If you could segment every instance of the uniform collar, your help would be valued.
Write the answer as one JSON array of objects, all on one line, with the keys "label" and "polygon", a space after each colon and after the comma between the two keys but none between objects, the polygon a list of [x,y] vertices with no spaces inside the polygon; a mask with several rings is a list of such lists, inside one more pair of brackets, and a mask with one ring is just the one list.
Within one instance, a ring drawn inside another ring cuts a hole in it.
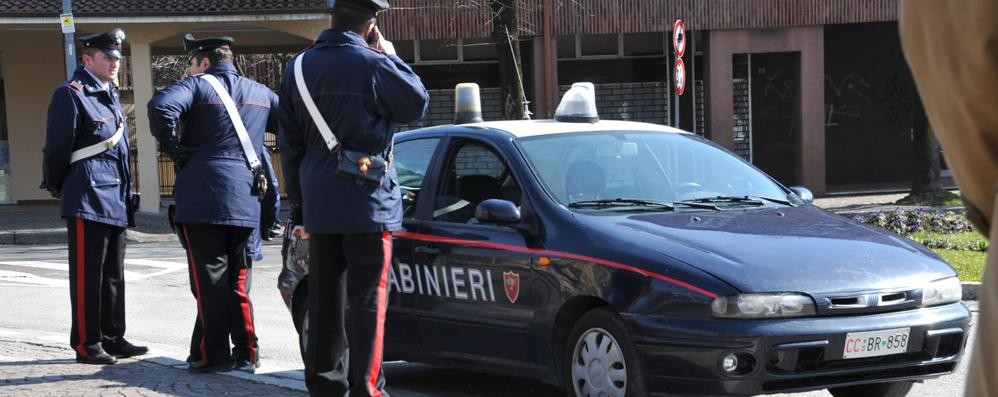
[{"label": "uniform collar", "polygon": [[230,63],[220,63],[222,64],[215,65],[205,71],[205,74],[221,75],[224,74],[234,74],[239,75],[234,65]]},{"label": "uniform collar", "polygon": [[343,44],[352,44],[360,46],[367,46],[366,41],[353,31],[343,30],[334,28],[324,30],[319,36],[316,42],[320,46],[324,43],[329,43],[334,45]]},{"label": "uniform collar", "polygon": [[81,82],[86,88],[87,93],[91,93],[110,92],[109,88],[113,86],[113,83],[104,83],[83,66],[82,65],[77,67],[77,69],[74,74],[74,80]]}]

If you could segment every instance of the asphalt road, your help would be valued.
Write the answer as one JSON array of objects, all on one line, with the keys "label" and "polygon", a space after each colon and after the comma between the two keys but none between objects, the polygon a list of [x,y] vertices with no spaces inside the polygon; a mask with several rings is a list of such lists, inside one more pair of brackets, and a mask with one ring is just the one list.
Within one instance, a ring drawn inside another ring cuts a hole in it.
[{"label": "asphalt road", "polygon": [[[196,313],[196,303],[190,291],[184,252],[176,243],[134,244],[128,247],[126,269],[127,338],[137,343],[150,345],[155,356],[181,360],[185,358]],[[66,253],[65,246],[0,246],[0,337],[33,338],[55,344],[68,343],[69,311]],[[276,288],[276,280],[280,270],[279,246],[265,246],[265,261],[254,264],[252,293],[263,366],[257,376],[270,383],[298,389],[303,389],[301,363],[293,324]],[[393,396],[412,397],[435,396],[448,397],[493,396],[563,396],[557,388],[530,380],[394,361],[385,365],[389,388]],[[916,385],[910,396],[962,396],[967,363],[965,359],[959,367],[957,373]],[[779,396],[808,397],[831,396],[825,391],[785,394]]]}]

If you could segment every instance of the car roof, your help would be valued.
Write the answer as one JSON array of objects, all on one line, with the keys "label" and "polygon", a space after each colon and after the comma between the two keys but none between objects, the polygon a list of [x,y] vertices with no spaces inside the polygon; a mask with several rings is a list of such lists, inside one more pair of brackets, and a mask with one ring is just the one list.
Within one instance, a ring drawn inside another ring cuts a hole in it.
[{"label": "car roof", "polygon": [[467,131],[482,130],[488,130],[507,133],[515,138],[522,138],[558,134],[601,131],[645,131],[684,134],[690,134],[689,132],[672,127],[657,124],[627,121],[609,120],[602,120],[595,123],[577,122],[564,122],[548,119],[542,120],[527,120],[493,121],[455,125],[446,125],[405,131],[403,136],[408,135],[423,135],[423,133],[434,133],[450,132],[456,129]]}]

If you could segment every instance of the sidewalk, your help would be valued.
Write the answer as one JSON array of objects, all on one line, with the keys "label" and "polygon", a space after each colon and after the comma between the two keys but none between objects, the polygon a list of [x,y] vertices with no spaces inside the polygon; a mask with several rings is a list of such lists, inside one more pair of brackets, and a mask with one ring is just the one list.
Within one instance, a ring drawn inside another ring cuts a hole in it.
[{"label": "sidewalk", "polygon": [[[67,230],[65,220],[60,217],[58,204],[35,204],[31,205],[16,205],[0,206],[0,245],[18,245],[61,244],[66,242],[67,236]],[[169,226],[165,209],[158,213],[150,213],[140,212],[136,214],[136,227],[128,229],[127,236],[129,243],[178,241]]]},{"label": "sidewalk", "polygon": [[0,334],[0,396],[106,396],[127,397],[150,396],[182,396],[186,397],[215,396],[305,396],[302,382],[284,381],[284,385],[266,384],[281,382],[280,378],[264,375],[253,375],[233,372],[218,374],[193,374],[186,372],[186,362],[157,354],[155,350],[146,356],[119,360],[119,364],[104,366],[80,364],[73,359],[73,353],[69,348],[47,340],[27,340]]}]

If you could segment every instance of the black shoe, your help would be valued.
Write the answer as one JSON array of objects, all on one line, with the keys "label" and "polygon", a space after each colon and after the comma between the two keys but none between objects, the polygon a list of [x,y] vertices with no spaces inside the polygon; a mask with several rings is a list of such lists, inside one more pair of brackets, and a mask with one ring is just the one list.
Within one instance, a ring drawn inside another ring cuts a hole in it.
[{"label": "black shoe", "polygon": [[119,338],[112,342],[103,342],[102,345],[105,352],[116,357],[123,358],[141,355],[148,353],[148,348],[144,346],[138,346],[134,345],[123,338]]},{"label": "black shoe", "polygon": [[109,365],[117,363],[117,359],[113,356],[107,353],[98,347],[95,349],[88,349],[88,354],[84,357],[78,353],[75,360],[79,363],[101,365]]},{"label": "black shoe", "polygon": [[203,361],[195,361],[189,363],[187,370],[192,373],[205,373],[224,372],[228,372],[232,370],[232,364],[228,363],[220,364],[208,364]]},{"label": "black shoe", "polygon": [[246,372],[251,373],[255,373],[255,370],[261,366],[259,360],[252,362],[245,359],[235,360],[232,366],[233,370]]}]

